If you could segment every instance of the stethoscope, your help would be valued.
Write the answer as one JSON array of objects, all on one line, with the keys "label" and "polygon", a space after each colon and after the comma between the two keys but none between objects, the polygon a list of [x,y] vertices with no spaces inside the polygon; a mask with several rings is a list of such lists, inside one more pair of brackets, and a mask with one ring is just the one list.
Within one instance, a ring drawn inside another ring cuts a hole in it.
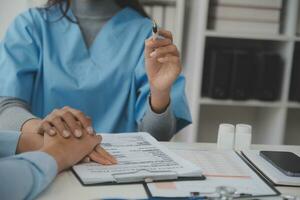
[{"label": "stethoscope", "polygon": [[[232,187],[224,186],[220,186],[216,188],[214,192],[201,193],[197,192],[192,192],[190,193],[190,197],[186,198],[179,198],[177,199],[192,200],[230,200],[242,198],[250,199],[255,200],[265,199],[267,197],[255,197],[250,194],[238,193],[237,192],[236,188]],[[277,198],[277,199],[288,200],[300,200],[300,198],[296,196],[288,195],[284,195],[282,196]],[[170,200],[173,198],[168,198],[154,197],[147,200],[159,200],[166,199]],[[118,199],[113,199],[116,200]]]},{"label": "stethoscope", "polygon": [[[255,200],[264,199],[264,198],[255,197],[251,198],[252,196],[251,194],[239,193],[238,194],[236,188],[232,187],[224,186],[220,186],[216,188],[214,192],[208,193],[201,193],[201,194],[198,192],[191,192],[191,197],[188,199],[193,200],[230,200],[242,198],[251,199]],[[282,196],[277,198],[281,198],[283,200],[300,200],[300,197],[295,196],[291,195],[284,195]]]},{"label": "stethoscope", "polygon": [[236,189],[233,187],[224,186],[220,186],[216,188],[214,192],[205,193],[191,192],[191,197],[188,199],[195,200],[200,200],[204,199],[211,200],[232,200],[235,198],[248,196],[252,196],[249,194],[238,194]]}]

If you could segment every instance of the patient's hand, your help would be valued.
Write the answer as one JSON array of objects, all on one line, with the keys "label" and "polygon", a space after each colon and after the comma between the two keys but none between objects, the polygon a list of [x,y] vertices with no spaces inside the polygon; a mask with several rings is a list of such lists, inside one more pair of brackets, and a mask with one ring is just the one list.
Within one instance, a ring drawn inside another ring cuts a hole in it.
[{"label": "patient's hand", "polygon": [[52,156],[56,160],[58,167],[58,172],[59,172],[72,166],[77,163],[93,151],[96,146],[101,142],[101,136],[99,136],[88,134],[83,134],[81,138],[76,138],[72,136],[68,139],[64,138],[59,134],[52,137],[46,134],[44,136],[44,143],[41,151],[45,152]]},{"label": "patient's hand", "polygon": [[[44,136],[36,133],[22,133],[19,140],[17,147],[17,152],[15,153],[20,153],[39,150],[43,147],[44,143],[44,137],[51,137],[46,134]],[[116,159],[111,155],[104,149],[99,145],[97,145],[83,161],[87,162],[94,161],[100,164],[106,165],[115,164],[117,163]],[[70,139],[75,139],[71,135]],[[85,132],[83,133],[86,135],[90,135]],[[101,139],[101,136],[97,136],[97,137]],[[57,135],[53,136],[52,137],[57,137],[58,133]],[[81,141],[79,137],[79,139],[79,144]],[[95,134],[90,136],[95,136],[96,138]],[[76,148],[78,147],[74,147],[72,148]]]},{"label": "patient's hand", "polygon": [[43,136],[36,133],[30,132],[23,132],[20,137],[19,140],[17,147],[17,149],[16,153],[21,153],[31,151],[35,151],[41,148],[42,148],[44,141]]}]

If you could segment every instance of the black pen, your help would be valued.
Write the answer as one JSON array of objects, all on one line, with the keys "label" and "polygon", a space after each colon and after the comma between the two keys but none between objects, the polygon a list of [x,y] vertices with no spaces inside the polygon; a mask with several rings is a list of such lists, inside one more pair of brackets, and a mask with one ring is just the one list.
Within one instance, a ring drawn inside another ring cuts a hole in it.
[{"label": "black pen", "polygon": [[155,20],[153,20],[152,23],[152,30],[153,38],[154,40],[158,39],[159,35],[158,30],[158,26]]}]

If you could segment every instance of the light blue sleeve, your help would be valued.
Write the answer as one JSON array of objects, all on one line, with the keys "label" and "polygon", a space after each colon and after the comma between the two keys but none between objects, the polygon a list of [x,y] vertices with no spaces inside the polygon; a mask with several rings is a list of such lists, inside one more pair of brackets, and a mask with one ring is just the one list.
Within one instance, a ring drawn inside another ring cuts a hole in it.
[{"label": "light blue sleeve", "polygon": [[54,179],[57,173],[57,166],[56,161],[52,157],[45,153],[41,152],[30,152],[11,157],[0,159],[0,196],[2,200],[6,199],[13,200],[24,199],[28,200],[35,199],[39,193],[45,189]]},{"label": "light blue sleeve", "polygon": [[15,155],[17,146],[19,140],[20,134],[20,132],[12,131],[0,131],[0,158],[10,156]]},{"label": "light blue sleeve", "polygon": [[33,18],[30,11],[26,11],[20,15],[16,17],[16,18],[9,27],[3,39],[0,43],[0,96],[15,97],[23,100],[30,103],[34,86],[35,80],[40,64],[41,59],[40,46],[41,48],[40,40],[37,33],[37,27],[34,23]]}]

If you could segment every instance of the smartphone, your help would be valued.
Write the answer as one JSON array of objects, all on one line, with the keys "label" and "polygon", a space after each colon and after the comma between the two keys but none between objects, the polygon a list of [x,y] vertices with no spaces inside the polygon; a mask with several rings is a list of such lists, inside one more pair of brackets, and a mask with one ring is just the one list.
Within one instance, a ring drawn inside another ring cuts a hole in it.
[{"label": "smartphone", "polygon": [[288,176],[299,177],[300,177],[300,157],[295,154],[291,152],[273,151],[260,151],[260,156],[262,157],[286,175]]}]

